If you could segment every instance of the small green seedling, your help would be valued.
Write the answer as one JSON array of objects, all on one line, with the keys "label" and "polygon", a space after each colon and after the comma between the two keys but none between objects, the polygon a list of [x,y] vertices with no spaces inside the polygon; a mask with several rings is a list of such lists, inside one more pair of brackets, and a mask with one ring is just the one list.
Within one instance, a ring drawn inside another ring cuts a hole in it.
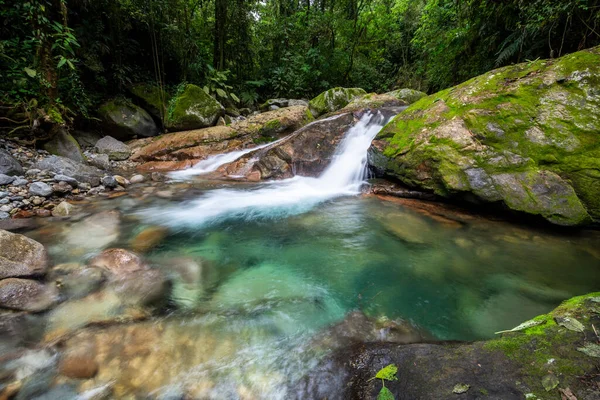
[{"label": "small green seedling", "polygon": [[373,379],[382,379],[382,388],[377,396],[377,400],[394,400],[394,397],[392,393],[389,389],[385,387],[385,380],[394,381],[398,380],[396,375],[398,370],[397,366],[393,364],[390,364],[378,371],[375,377],[371,378],[369,381]]}]

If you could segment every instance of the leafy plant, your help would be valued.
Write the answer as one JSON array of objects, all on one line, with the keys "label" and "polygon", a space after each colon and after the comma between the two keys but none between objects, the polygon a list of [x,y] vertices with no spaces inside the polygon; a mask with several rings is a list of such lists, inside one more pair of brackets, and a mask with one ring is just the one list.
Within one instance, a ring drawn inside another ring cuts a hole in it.
[{"label": "leafy plant", "polygon": [[393,364],[390,364],[378,371],[376,375],[368,381],[375,379],[381,379],[382,383],[382,387],[377,397],[377,400],[394,400],[393,393],[389,389],[385,387],[385,381],[394,381],[398,380],[396,375],[398,370],[397,366]]},{"label": "leafy plant", "polygon": [[206,80],[207,78],[207,82],[204,86],[203,89],[207,94],[212,95],[216,95],[222,99],[226,99],[231,98],[234,102],[239,103],[240,99],[231,91],[233,88],[232,86],[227,84],[229,72],[231,71],[227,70],[220,71],[209,65]]}]

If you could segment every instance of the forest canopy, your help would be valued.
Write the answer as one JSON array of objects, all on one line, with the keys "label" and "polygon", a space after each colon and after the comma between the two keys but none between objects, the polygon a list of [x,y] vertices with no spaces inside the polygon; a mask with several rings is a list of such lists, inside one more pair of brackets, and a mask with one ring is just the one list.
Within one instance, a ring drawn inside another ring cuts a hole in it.
[{"label": "forest canopy", "polygon": [[1,105],[4,109],[21,108],[31,121],[33,113],[41,113],[53,123],[66,123],[93,118],[98,105],[108,97],[127,96],[133,83],[152,83],[168,92],[173,92],[184,83],[194,83],[227,105],[235,107],[251,107],[270,97],[309,98],[334,86],[358,87],[379,92],[406,87],[431,93],[466,80],[496,67],[539,58],[554,58],[600,43],[600,0],[186,0],[0,0],[1,29],[0,44],[0,67]]}]

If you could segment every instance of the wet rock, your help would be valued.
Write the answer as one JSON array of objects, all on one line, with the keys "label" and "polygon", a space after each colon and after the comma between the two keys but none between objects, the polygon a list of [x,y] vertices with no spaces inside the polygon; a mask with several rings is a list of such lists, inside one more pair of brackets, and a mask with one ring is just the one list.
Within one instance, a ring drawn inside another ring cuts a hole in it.
[{"label": "wet rock", "polygon": [[171,100],[171,109],[167,116],[165,123],[166,128],[172,131],[198,129],[213,126],[224,112],[224,107],[216,100],[211,96],[205,93],[203,89],[193,84],[188,84],[180,94]]},{"label": "wet rock", "polygon": [[51,154],[68,158],[76,162],[83,163],[84,159],[81,149],[77,141],[69,134],[65,128],[60,128],[60,127],[52,131],[53,135],[52,139],[44,144],[44,149],[48,151]]},{"label": "wet rock", "polygon": [[91,267],[87,267],[76,263],[60,264],[52,268],[49,272],[47,279],[55,284],[63,296],[69,299],[81,298],[101,288],[106,279],[106,273],[103,269]]},{"label": "wet rock", "polygon": [[29,187],[29,193],[35,196],[47,197],[51,195],[53,193],[53,189],[47,184],[43,182],[33,182]]},{"label": "wet rock", "polygon": [[58,294],[57,289],[51,286],[45,285],[33,280],[14,278],[0,279],[0,307],[17,310],[37,312],[46,310],[53,306],[57,300]]},{"label": "wet rock", "polygon": [[127,101],[117,100],[110,100],[102,105],[99,110],[99,114],[105,123],[102,129],[109,135],[117,139],[126,140],[132,139],[136,137],[149,137],[158,135],[159,131],[151,116],[143,109]]},{"label": "wet rock", "polygon": [[121,217],[119,211],[104,211],[93,215],[75,223],[63,234],[65,245],[75,251],[81,251],[83,255],[90,251],[99,250],[103,249],[119,238]]},{"label": "wet rock", "polygon": [[94,377],[98,371],[98,365],[94,359],[88,354],[70,354],[68,353],[62,356],[59,365],[59,373],[70,378],[81,379],[89,379]]},{"label": "wet rock", "polygon": [[11,176],[18,175],[22,175],[24,171],[22,167],[18,161],[8,152],[6,150],[0,149],[0,174],[3,174]]},{"label": "wet rock", "polygon": [[114,160],[119,161],[128,159],[131,154],[131,151],[128,146],[124,143],[110,136],[106,136],[101,139],[95,144],[95,150],[99,153],[108,155],[110,160]]},{"label": "wet rock", "polygon": [[108,188],[116,188],[118,185],[118,183],[114,176],[104,176],[101,180],[102,185]]},{"label": "wet rock", "polygon": [[6,175],[4,174],[0,174],[0,185],[7,185],[12,183],[16,178],[13,176]]},{"label": "wet rock", "polygon": [[78,181],[88,183],[92,186],[96,186],[100,183],[100,179],[104,174],[102,171],[94,167],[79,163],[76,162],[67,158],[56,156],[51,156],[36,163],[36,167],[43,170],[47,170],[55,173],[56,174],[63,174],[72,177]]},{"label": "wet rock", "polygon": [[63,201],[53,208],[52,212],[52,216],[59,217],[67,217],[72,215],[76,213],[77,211],[77,207],[73,205],[66,201]]},{"label": "wet rock", "polygon": [[46,250],[43,245],[22,235],[8,232],[0,229],[0,279],[11,277],[19,277],[41,275],[47,271],[48,265],[48,258]]},{"label": "wet rock", "polygon": [[145,177],[143,175],[139,174],[135,175],[130,178],[130,183],[133,184],[142,183],[145,181]]},{"label": "wet rock", "polygon": [[143,253],[147,252],[156,246],[161,243],[168,233],[168,229],[160,226],[152,226],[146,228],[136,235],[130,242],[130,246],[133,251]]},{"label": "wet rock", "polygon": [[122,176],[118,175],[114,175],[114,177],[118,184],[119,185],[122,187],[128,186],[130,183],[131,182]]},{"label": "wet rock", "polygon": [[115,292],[120,299],[122,304],[132,306],[149,306],[158,303],[167,299],[169,285],[167,280],[161,271],[154,269],[128,271],[124,277],[123,272],[118,272],[119,276],[109,281],[109,289]]},{"label": "wet rock", "polygon": [[115,248],[116,249],[107,249],[92,259],[88,262],[88,266],[102,268],[117,275],[127,275],[133,272],[148,269],[148,267],[138,255],[127,250]]}]

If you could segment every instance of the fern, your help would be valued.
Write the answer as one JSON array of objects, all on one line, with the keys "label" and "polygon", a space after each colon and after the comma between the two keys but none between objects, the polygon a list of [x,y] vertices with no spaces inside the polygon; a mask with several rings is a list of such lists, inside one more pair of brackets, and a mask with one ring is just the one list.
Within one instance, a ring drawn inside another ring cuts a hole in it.
[{"label": "fern", "polygon": [[527,36],[527,29],[518,30],[509,35],[503,42],[500,47],[500,51],[497,53],[497,57],[495,63],[496,67],[503,65],[507,61],[512,58],[518,53],[525,41]]}]

